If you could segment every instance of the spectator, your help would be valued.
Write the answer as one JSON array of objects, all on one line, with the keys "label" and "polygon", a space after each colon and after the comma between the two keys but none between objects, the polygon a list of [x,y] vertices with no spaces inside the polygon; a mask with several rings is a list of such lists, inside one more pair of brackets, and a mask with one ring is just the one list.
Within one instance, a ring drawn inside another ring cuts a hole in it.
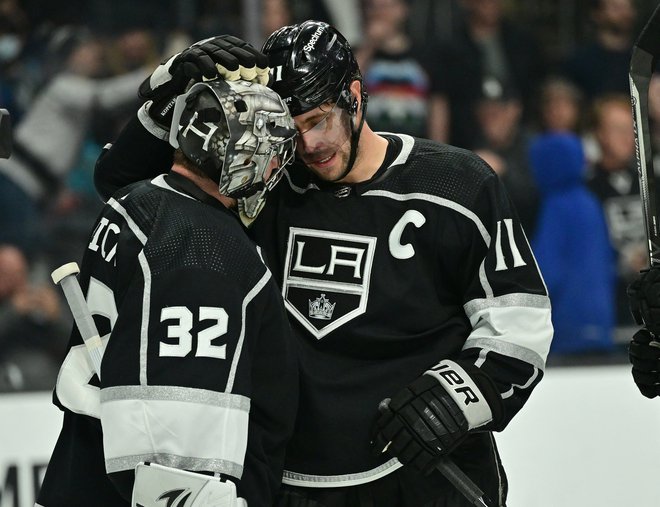
[{"label": "spectator", "polygon": [[554,339],[551,348],[551,353],[559,354],[610,350],[613,346],[612,333],[615,324],[614,287],[615,280],[614,257],[602,209],[598,200],[587,188],[585,181],[585,158],[580,138],[571,133],[550,133],[541,135],[533,141],[530,150],[531,167],[541,193],[541,202],[538,224],[532,240],[532,246],[549,291],[553,312]]},{"label": "spectator", "polygon": [[473,149],[478,138],[479,127],[475,115],[475,105],[481,96],[481,85],[486,77],[491,76],[502,82],[508,82],[518,90],[523,106],[523,112],[527,122],[527,112],[545,72],[544,56],[535,38],[505,17],[503,0],[462,0],[463,16],[456,33],[437,63],[448,81],[447,86],[451,114],[450,121],[450,140],[452,144]]},{"label": "spectator", "polygon": [[22,252],[16,247],[9,245],[0,245],[0,391],[39,390],[53,389],[58,370],[66,349],[68,321],[64,315],[58,296],[52,287],[30,283],[28,262]]},{"label": "spectator", "polygon": [[406,0],[367,0],[365,6],[365,33],[362,44],[356,52],[356,57],[360,66],[364,71],[365,84],[370,96],[368,106],[369,122],[376,131],[399,132],[419,137],[425,137],[441,142],[448,141],[448,105],[445,95],[441,90],[439,80],[431,54],[431,48],[415,47],[406,30],[409,11]]},{"label": "spectator", "polygon": [[633,325],[626,297],[626,287],[638,273],[648,262],[646,254],[643,217],[639,194],[639,185],[635,160],[635,145],[632,114],[629,96],[616,94],[601,97],[595,101],[593,110],[594,116],[593,132],[600,151],[600,157],[593,167],[589,186],[599,199],[605,212],[610,238],[618,256],[617,319],[620,326]]},{"label": "spectator", "polygon": [[582,139],[583,147],[588,162],[594,161],[598,156],[598,148],[593,136],[586,129],[586,109],[583,105],[583,94],[576,85],[564,77],[558,76],[550,76],[544,80],[540,88],[538,106],[538,129],[542,132],[553,133],[574,133]]},{"label": "spectator", "polygon": [[538,207],[538,192],[529,167],[528,154],[530,134],[522,124],[522,115],[523,105],[518,91],[509,83],[501,82],[493,77],[486,77],[482,84],[482,96],[476,104],[476,115],[481,136],[475,150],[493,169],[499,175],[516,207],[524,229],[531,235],[534,229]]},{"label": "spectator", "polygon": [[595,30],[593,39],[575,49],[561,65],[565,75],[577,85],[590,103],[596,97],[605,93],[629,93],[628,74],[635,27],[636,12],[633,0],[591,0],[590,13]]},{"label": "spectator", "polygon": [[579,134],[583,128],[581,124],[583,120],[582,95],[579,89],[571,82],[562,77],[553,76],[545,79],[540,88],[538,117],[540,130],[546,132]]},{"label": "spectator", "polygon": [[31,257],[38,253],[38,242],[43,232],[38,228],[48,204],[61,190],[67,174],[75,164],[88,131],[92,117],[100,111],[113,109],[136,99],[135,91],[141,82],[148,74],[148,69],[140,69],[128,74],[101,80],[96,78],[102,72],[103,48],[97,40],[88,37],[85,32],[74,31],[64,45],[68,48],[65,68],[44,88],[22,120],[16,127],[14,133],[12,158],[0,162],[0,242],[18,245]]}]

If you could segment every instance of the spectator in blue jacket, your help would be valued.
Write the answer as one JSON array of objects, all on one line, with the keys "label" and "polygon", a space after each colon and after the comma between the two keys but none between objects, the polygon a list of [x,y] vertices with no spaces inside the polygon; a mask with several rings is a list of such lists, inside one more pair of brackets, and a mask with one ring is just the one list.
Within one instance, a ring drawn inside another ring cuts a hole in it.
[{"label": "spectator in blue jacket", "polygon": [[533,173],[541,193],[541,206],[532,246],[547,285],[553,309],[552,319],[555,330],[551,351],[557,354],[609,351],[613,348],[612,334],[615,323],[614,290],[615,284],[615,257],[609,238],[603,211],[598,200],[587,188],[585,182],[586,161],[580,139],[572,133],[552,133],[539,136],[533,142],[530,149],[530,160]]}]

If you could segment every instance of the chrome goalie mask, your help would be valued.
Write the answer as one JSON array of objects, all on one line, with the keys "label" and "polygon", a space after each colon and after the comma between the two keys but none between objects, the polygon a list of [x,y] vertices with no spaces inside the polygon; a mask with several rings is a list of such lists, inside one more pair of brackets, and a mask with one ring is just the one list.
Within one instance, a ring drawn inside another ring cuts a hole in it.
[{"label": "chrome goalie mask", "polygon": [[260,84],[243,81],[214,80],[195,84],[184,94],[178,97],[175,105],[169,143],[182,151],[185,156],[198,166],[217,183],[220,194],[238,199],[238,210],[244,223],[248,225],[255,219],[265,203],[265,195],[279,182],[284,166],[292,161],[295,151],[296,128],[287,107],[276,92]]}]

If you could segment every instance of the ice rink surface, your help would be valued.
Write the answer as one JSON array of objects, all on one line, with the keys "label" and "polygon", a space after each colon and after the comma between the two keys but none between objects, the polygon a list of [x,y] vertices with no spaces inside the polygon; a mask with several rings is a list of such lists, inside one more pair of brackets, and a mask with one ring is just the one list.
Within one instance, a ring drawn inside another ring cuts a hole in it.
[{"label": "ice rink surface", "polygon": [[[551,366],[526,405],[505,431],[497,436],[503,461],[509,477],[509,507],[660,507],[660,398],[650,400],[643,397],[634,385],[628,364],[606,366]],[[51,403],[50,393],[0,395],[0,507],[13,507],[16,493],[20,496],[19,507],[32,507],[34,500],[34,490],[47,462],[61,425],[60,413]]]},{"label": "ice rink surface", "polygon": [[629,365],[549,367],[544,378],[522,410],[505,431],[496,436],[509,480],[509,507],[660,507],[660,398],[649,400],[640,394],[633,382]]}]

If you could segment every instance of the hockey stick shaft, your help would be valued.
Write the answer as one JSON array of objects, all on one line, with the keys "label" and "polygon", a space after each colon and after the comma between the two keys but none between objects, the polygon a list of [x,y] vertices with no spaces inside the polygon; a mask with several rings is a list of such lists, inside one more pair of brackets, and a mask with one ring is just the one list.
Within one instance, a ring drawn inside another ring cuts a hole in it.
[{"label": "hockey stick shaft", "polygon": [[101,362],[103,351],[103,344],[77,278],[76,276],[80,271],[77,263],[73,262],[64,265],[53,271],[51,275],[54,283],[61,286],[77,327],[82,338],[95,371],[100,380]]},{"label": "hockey stick shaft", "polygon": [[448,458],[445,458],[435,466],[443,475],[472,505],[480,507],[490,507],[491,505],[487,500],[483,492],[458,466],[455,462]]},{"label": "hockey stick shaft", "polygon": [[636,156],[642,206],[648,245],[649,263],[651,267],[660,265],[660,224],[658,223],[652,148],[650,138],[648,96],[650,80],[654,69],[657,57],[660,53],[660,6],[658,6],[640,34],[633,48],[630,65],[629,79],[630,83],[630,92],[634,123],[634,130],[636,146]]}]

